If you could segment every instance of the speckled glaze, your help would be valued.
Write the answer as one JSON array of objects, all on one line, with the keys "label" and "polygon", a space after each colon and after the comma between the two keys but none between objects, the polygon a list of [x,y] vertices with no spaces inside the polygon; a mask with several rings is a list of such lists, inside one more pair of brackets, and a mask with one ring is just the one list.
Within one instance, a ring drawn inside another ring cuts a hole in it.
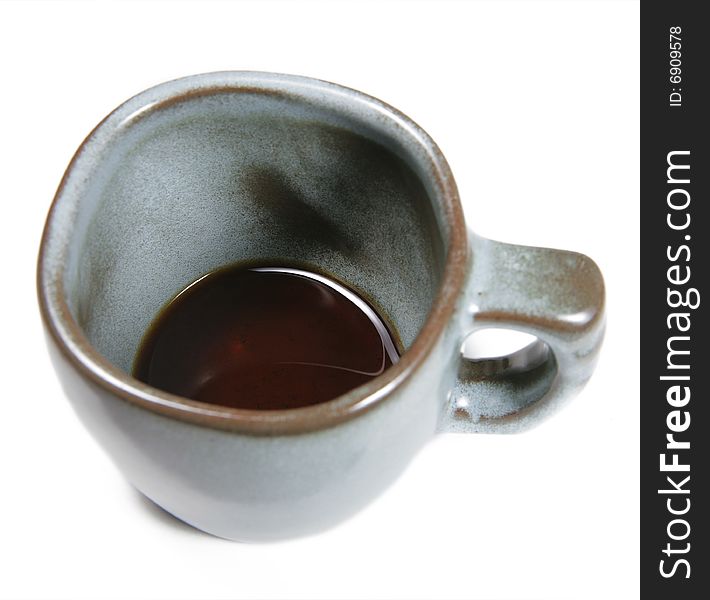
[{"label": "speckled glaze", "polygon": [[[591,259],[571,252],[506,245],[467,233],[453,177],[436,144],[413,121],[375,98],[330,83],[294,76],[247,72],[224,72],[189,77],[150,88],[114,110],[85,140],[66,171],[49,214],[40,249],[37,287],[50,353],[64,388],[78,415],[133,486],[180,519],[217,536],[246,541],[282,539],[316,532],[344,520],[385,489],[436,431],[503,432],[523,429],[554,410],[590,377],[603,332],[604,281]],[[397,333],[404,353],[400,361],[371,382],[324,404],[283,411],[250,411],[209,405],[168,394],[131,378],[129,371],[143,332],[163,304],[197,277],[227,264],[253,261],[309,268],[344,282],[369,299]],[[460,351],[462,340],[475,329],[494,326],[524,330],[545,341],[530,350],[538,359],[527,366],[463,360]]]}]

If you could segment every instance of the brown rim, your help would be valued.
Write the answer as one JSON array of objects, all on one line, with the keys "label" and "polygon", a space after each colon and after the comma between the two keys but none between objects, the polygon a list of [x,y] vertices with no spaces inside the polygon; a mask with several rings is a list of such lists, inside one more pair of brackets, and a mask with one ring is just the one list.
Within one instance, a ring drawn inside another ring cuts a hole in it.
[{"label": "brown rim", "polygon": [[[47,217],[41,241],[38,263],[37,286],[41,314],[52,339],[63,355],[80,374],[109,393],[156,413],[195,424],[256,435],[292,434],[323,429],[352,418],[376,406],[405,381],[430,352],[451,318],[465,277],[468,252],[466,229],[455,183],[445,159],[433,140],[413,121],[389,105],[363,93],[328,82],[296,76],[246,72],[226,72],[183,78],[147,90],[118,107],[98,124],[77,149],[59,185]],[[407,128],[413,143],[423,148],[429,161],[449,231],[449,246],[440,287],[424,326],[411,346],[397,363],[372,381],[328,402],[295,409],[268,411],[248,410],[217,406],[174,395],[144,384],[111,364],[88,341],[71,314],[63,289],[63,265],[61,260],[50,263],[47,250],[57,210],[64,197],[68,180],[82,160],[82,156],[111,118],[132,103],[139,107],[131,113],[132,120],[198,96],[225,93],[277,93],[283,95],[300,85],[316,86],[319,92],[344,94],[350,99],[395,119]],[[147,102],[146,95],[162,92],[162,100]]]}]

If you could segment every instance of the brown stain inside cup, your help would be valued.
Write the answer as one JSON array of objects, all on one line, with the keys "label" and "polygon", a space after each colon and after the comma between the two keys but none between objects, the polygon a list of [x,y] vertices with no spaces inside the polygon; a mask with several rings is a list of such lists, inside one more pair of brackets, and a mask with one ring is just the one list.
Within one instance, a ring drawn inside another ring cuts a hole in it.
[{"label": "brown stain inside cup", "polygon": [[183,290],[158,315],[146,334],[136,356],[134,375],[137,379],[168,392],[203,402],[242,409],[277,410],[302,407],[326,402],[376,377],[399,359],[395,343],[384,322],[365,301],[343,286],[314,273],[288,268],[235,266],[208,274]]}]

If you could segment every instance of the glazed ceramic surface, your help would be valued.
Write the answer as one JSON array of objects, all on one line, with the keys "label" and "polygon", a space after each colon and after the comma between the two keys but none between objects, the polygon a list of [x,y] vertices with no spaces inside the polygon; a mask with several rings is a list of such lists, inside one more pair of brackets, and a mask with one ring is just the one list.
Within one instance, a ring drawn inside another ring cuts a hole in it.
[{"label": "glazed ceramic surface", "polygon": [[[69,166],[50,211],[40,251],[38,289],[51,355],[67,395],[81,419],[132,484],[169,512],[208,533],[236,540],[271,540],[313,533],[343,520],[381,492],[436,431],[513,432],[551,412],[589,378],[603,334],[603,278],[591,259],[574,253],[501,244],[467,233],[452,174],[434,142],[410,119],[374,98],[333,84],[300,77],[262,73],[228,72],[189,77],[148,89],[116,109],[89,135]],[[303,267],[343,281],[370,300],[397,333],[403,360],[367,384],[324,404],[285,411],[248,411],[210,405],[173,396],[135,380],[129,374],[142,335],[163,304],[195,279],[222,266],[241,262]],[[517,357],[485,362],[462,360],[461,343],[476,327],[513,327],[544,339]]]}]

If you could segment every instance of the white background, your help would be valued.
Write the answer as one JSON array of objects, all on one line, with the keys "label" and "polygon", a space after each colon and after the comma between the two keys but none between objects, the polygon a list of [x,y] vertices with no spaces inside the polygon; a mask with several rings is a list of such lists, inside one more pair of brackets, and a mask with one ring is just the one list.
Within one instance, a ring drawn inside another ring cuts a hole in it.
[{"label": "white background", "polygon": [[[639,231],[639,4],[631,2],[294,2],[152,3],[0,3],[0,55],[2,63],[0,162],[2,289],[2,406],[0,410],[0,596],[11,598],[632,598],[638,595],[639,511],[638,447]],[[212,538],[175,521],[141,499],[80,425],[63,396],[46,356],[34,291],[35,261],[43,220],[63,170],[82,139],[105,114],[130,95],[159,82],[187,74],[224,69],[270,70],[314,76],[363,90],[398,107],[424,127],[441,146],[457,178],[469,225],[482,235],[512,242],[574,249],[592,255],[604,272],[608,288],[608,333],[596,376],[569,407],[531,432],[515,436],[441,435],[420,453],[391,490],[356,517],[325,534],[280,544],[244,545]]]}]

